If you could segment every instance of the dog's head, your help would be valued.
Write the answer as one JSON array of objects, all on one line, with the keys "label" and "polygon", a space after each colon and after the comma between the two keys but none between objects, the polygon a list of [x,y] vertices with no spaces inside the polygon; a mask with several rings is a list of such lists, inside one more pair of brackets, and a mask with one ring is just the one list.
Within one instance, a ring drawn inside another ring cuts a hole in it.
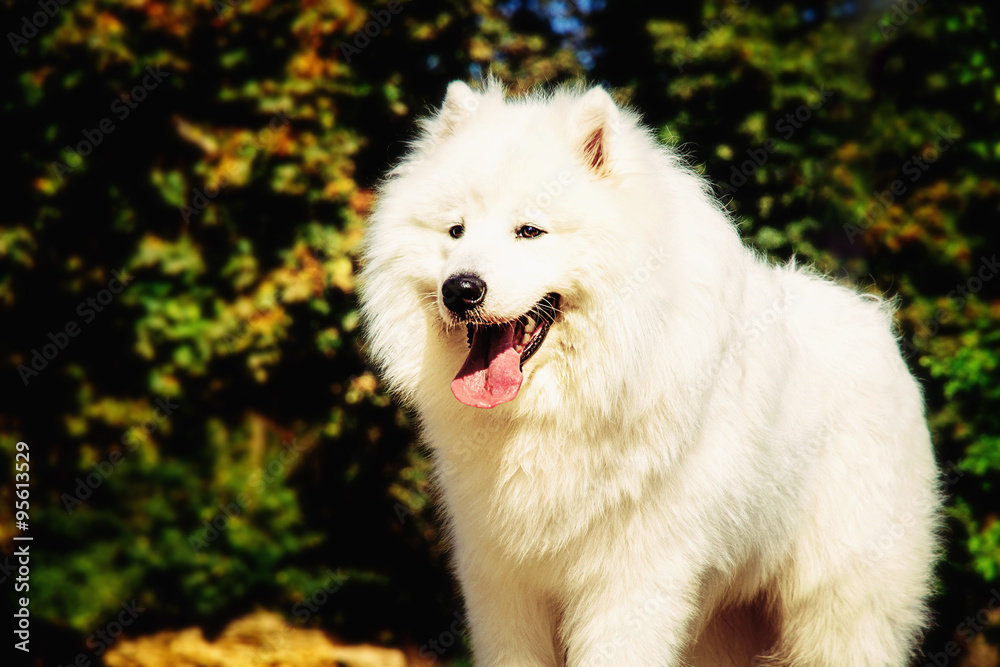
[{"label": "dog's head", "polygon": [[581,342],[569,334],[574,316],[619,298],[621,276],[637,267],[655,246],[648,230],[649,202],[637,203],[633,194],[657,167],[648,137],[630,113],[619,108],[605,91],[597,87],[585,93],[566,90],[549,95],[507,100],[499,84],[490,82],[481,94],[456,81],[450,85],[440,113],[423,122],[424,132],[384,185],[366,238],[361,286],[362,308],[372,352],[390,383],[413,399],[447,372],[453,396],[466,405],[488,409],[514,399],[533,370],[558,361],[561,351]]}]

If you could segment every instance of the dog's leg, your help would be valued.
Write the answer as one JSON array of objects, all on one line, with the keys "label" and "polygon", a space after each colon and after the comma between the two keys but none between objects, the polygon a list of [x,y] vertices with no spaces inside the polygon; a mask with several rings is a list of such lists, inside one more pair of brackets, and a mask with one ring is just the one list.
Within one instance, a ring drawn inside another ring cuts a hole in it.
[{"label": "dog's leg", "polygon": [[[904,667],[910,664],[912,648],[917,630],[922,623],[922,600],[915,594],[908,601],[892,583],[889,591],[885,580],[873,581],[855,576],[852,582],[832,583],[824,588],[801,592],[792,596],[792,600],[781,605],[782,624],[779,641],[774,652],[765,656],[756,664],[777,667]],[[897,583],[923,588],[924,582]]]},{"label": "dog's leg", "polygon": [[476,563],[458,562],[458,572],[464,595],[470,626],[475,662],[478,667],[557,667],[563,664],[561,656],[555,645],[556,609],[533,585],[518,577],[512,569],[496,563],[487,563],[480,556]]},{"label": "dog's leg", "polygon": [[[776,580],[777,621],[779,638],[774,654],[761,664],[788,666],[829,667],[903,667],[911,663],[911,653],[926,622],[926,601],[931,588],[932,570],[938,543],[935,533],[937,522],[933,464],[914,453],[903,476],[890,474],[903,465],[879,462],[877,443],[867,447],[875,463],[862,461],[856,465],[876,465],[885,471],[877,485],[862,477],[863,470],[846,468],[847,473],[826,486],[826,501],[817,503],[801,533],[786,565]],[[914,438],[927,438],[925,426],[919,424]]]},{"label": "dog's leg", "polygon": [[607,577],[600,584],[572,603],[564,618],[563,633],[568,648],[567,665],[574,667],[622,666],[637,667],[673,667],[680,664],[680,652],[687,642],[689,625],[695,613],[692,592],[687,588],[665,583],[666,577],[656,581],[629,581],[624,577]]}]

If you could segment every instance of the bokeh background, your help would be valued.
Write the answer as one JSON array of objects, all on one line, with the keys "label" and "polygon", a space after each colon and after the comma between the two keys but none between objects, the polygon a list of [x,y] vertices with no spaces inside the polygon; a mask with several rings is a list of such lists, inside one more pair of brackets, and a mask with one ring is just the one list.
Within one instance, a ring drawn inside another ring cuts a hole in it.
[{"label": "bokeh background", "polygon": [[[748,242],[777,259],[796,257],[844,280],[897,297],[899,335],[908,363],[922,382],[948,497],[948,542],[924,664],[999,665],[1000,613],[987,610],[1000,585],[1000,330],[998,205],[1000,201],[1000,6],[963,0],[642,3],[625,1],[392,2],[231,0],[4,0],[3,205],[0,209],[0,350],[3,361],[0,410],[0,556],[8,566],[14,549],[14,443],[30,444],[30,490],[32,665],[67,664],[81,654],[93,664],[152,664],[153,648],[121,656],[134,638],[193,627],[210,643],[233,620],[266,610],[294,631],[320,630],[339,643],[366,643],[402,650],[409,664],[465,664],[461,608],[435,525],[433,494],[410,416],[384,394],[365,359],[354,296],[355,253],[380,175],[404,152],[418,118],[440,103],[448,81],[496,74],[515,92],[582,79],[607,87],[718,186]],[[185,664],[269,664],[266,646],[256,658]],[[137,607],[118,639],[113,636],[124,604]],[[0,570],[5,597],[14,598],[12,573]]]}]

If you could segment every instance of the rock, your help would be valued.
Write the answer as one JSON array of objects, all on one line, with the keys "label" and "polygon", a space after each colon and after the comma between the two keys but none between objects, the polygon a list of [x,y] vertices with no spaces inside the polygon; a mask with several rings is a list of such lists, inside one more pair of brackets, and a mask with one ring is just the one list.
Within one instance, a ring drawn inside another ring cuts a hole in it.
[{"label": "rock", "polygon": [[320,630],[292,627],[280,615],[268,612],[257,612],[230,623],[215,642],[206,641],[200,628],[190,628],[179,631],[164,631],[153,635],[132,639],[122,638],[104,656],[107,667],[407,667],[406,657],[403,651],[371,645],[345,646],[336,644]]}]

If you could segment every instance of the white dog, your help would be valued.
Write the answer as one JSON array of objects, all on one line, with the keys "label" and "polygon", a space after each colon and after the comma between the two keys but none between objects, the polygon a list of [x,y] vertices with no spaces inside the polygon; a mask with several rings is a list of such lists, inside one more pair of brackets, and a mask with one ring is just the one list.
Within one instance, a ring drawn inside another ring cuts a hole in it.
[{"label": "white dog", "polygon": [[822,667],[903,666],[912,658],[925,623],[938,545],[939,480],[918,387],[899,354],[888,304],[835,284],[803,268],[772,266],[742,244],[733,224],[706,184],[599,88],[511,99],[491,80],[479,94],[460,82],[451,83],[441,111],[424,122],[422,134],[384,184],[366,239],[361,278],[362,312],[372,355],[389,387],[417,411],[441,491],[455,567],[467,608],[475,657],[479,665],[797,665]]}]

